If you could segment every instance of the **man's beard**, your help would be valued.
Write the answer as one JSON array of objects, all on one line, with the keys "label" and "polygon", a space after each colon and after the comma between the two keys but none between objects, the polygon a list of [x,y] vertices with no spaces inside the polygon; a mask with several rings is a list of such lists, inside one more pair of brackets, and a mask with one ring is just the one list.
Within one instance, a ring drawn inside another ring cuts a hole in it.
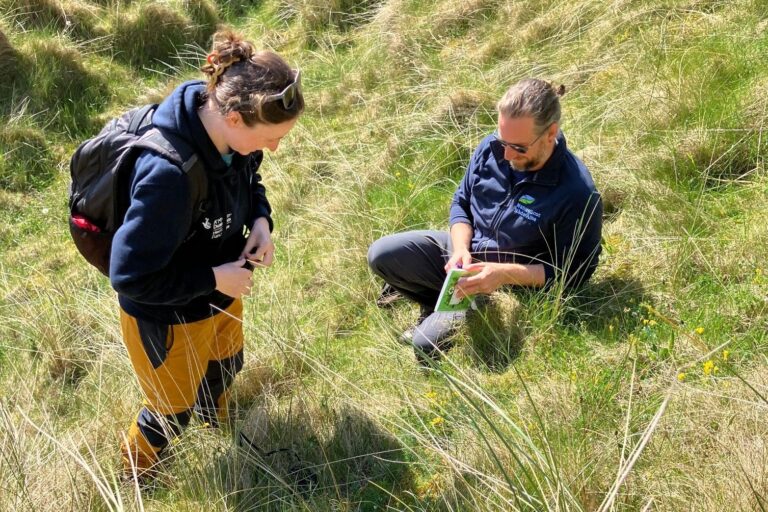
[{"label": "man's beard", "polygon": [[520,172],[529,171],[539,165],[539,161],[536,157],[525,162],[522,168],[517,166],[511,161],[509,162],[512,169]]}]

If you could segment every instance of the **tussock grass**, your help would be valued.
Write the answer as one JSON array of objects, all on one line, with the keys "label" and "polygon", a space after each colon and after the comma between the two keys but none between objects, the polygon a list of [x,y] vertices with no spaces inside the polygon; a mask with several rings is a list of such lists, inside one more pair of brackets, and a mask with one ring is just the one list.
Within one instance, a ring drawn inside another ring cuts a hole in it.
[{"label": "tussock grass", "polygon": [[331,28],[346,30],[365,23],[377,6],[381,3],[380,0],[364,0],[360,1],[344,0],[280,0],[278,7],[281,17],[287,20],[296,19],[303,30],[312,33],[319,33],[324,29]]},{"label": "tussock grass", "polygon": [[13,84],[16,79],[20,62],[20,58],[18,53],[4,32],[0,29],[0,76],[2,76],[0,83],[0,89],[7,91]]},{"label": "tussock grass", "polygon": [[0,10],[10,23],[17,25],[26,30],[40,29],[69,35],[80,40],[86,40],[103,35],[99,27],[99,21],[105,13],[96,6],[84,2],[49,0],[3,0],[0,4]]},{"label": "tussock grass", "polygon": [[[27,9],[0,2],[0,68],[21,70],[5,80],[0,138],[0,386],[11,391],[0,403],[0,509],[195,510],[759,510],[767,506],[765,435],[768,255],[768,184],[764,168],[766,102],[765,2],[704,0],[526,1],[474,0],[344,2],[275,0],[264,2],[26,2]],[[148,494],[118,483],[117,440],[136,413],[141,397],[120,343],[113,295],[105,282],[86,270],[67,242],[64,209],[67,155],[81,138],[130,105],[158,100],[198,65],[213,29],[221,21],[241,25],[260,44],[277,50],[303,70],[308,112],[262,170],[275,213],[276,266],[258,273],[253,297],[246,302],[246,365],[234,388],[232,423],[215,432],[193,422],[162,469],[159,488]],[[380,285],[365,269],[366,247],[380,235],[416,228],[444,229],[451,195],[475,145],[495,126],[494,103],[510,83],[529,74],[566,84],[563,126],[570,147],[588,164],[606,203],[602,262],[592,282],[575,292],[496,293],[459,334],[446,360],[427,372],[416,368],[411,349],[398,344],[397,336],[417,315],[407,302],[382,311],[372,306]],[[82,10],[84,32],[61,25],[61,12],[74,21]],[[239,441],[242,431],[260,450]]]},{"label": "tussock grass", "polygon": [[27,192],[50,185],[55,175],[56,169],[54,157],[43,132],[37,128],[11,125],[0,128],[0,151],[5,156],[0,163],[0,188],[10,191],[20,191]]},{"label": "tussock grass", "polygon": [[[132,5],[128,12],[117,15],[115,22],[115,42],[116,56],[133,66],[138,68],[147,67],[159,69],[168,63],[188,44],[208,47],[209,39],[215,30],[218,20],[216,10],[207,0],[194,0],[187,2],[179,2],[177,6],[162,3],[139,3]],[[141,41],[142,45],[137,45],[135,41]]]}]

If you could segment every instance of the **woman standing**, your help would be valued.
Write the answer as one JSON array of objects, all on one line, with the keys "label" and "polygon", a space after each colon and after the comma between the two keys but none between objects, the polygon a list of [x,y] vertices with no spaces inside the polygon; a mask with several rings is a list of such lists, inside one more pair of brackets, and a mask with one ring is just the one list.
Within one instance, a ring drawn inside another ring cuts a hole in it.
[{"label": "woman standing", "polygon": [[119,297],[123,338],[144,395],[144,403],[123,442],[122,450],[127,476],[150,479],[163,450],[195,414],[203,421],[215,426],[226,417],[228,388],[243,365],[242,296],[251,292],[253,266],[270,266],[273,256],[271,209],[258,173],[265,149],[275,152],[282,138],[293,128],[304,107],[299,74],[274,52],[258,51],[234,32],[215,33],[213,47],[202,70],[209,80],[185,82],[160,104],[153,116],[153,125],[170,141],[185,160],[193,153],[204,168],[207,184],[204,205],[194,205],[191,175],[160,155],[147,150],[138,157],[130,181],[131,201],[124,222],[114,237],[110,263],[110,280]]}]

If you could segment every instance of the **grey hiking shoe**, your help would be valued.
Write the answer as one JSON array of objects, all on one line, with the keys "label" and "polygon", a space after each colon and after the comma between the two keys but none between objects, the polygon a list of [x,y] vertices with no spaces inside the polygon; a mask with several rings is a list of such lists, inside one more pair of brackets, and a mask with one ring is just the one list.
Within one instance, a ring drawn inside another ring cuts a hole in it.
[{"label": "grey hiking shoe", "polygon": [[412,345],[417,359],[422,365],[428,366],[431,362],[439,359],[443,351],[447,351],[452,345],[451,338],[466,317],[466,312],[434,312],[429,308],[422,306],[420,315],[415,325],[404,331],[400,337],[401,342]]},{"label": "grey hiking shoe", "polygon": [[423,305],[420,305],[420,314],[415,323],[411,325],[403,331],[399,337],[400,342],[406,345],[411,345],[413,342],[414,335],[417,327],[430,315],[433,313],[433,309]]},{"label": "grey hiking shoe", "polygon": [[415,327],[412,342],[417,360],[423,365],[428,365],[441,357],[442,352],[449,350],[453,344],[451,339],[466,316],[466,312],[433,312]]}]

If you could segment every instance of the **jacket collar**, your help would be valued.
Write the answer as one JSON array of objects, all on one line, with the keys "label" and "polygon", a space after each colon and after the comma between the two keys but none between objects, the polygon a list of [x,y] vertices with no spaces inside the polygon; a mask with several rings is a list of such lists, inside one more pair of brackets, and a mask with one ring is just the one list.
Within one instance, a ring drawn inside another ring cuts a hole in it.
[{"label": "jacket collar", "polygon": [[169,131],[186,142],[190,147],[202,160],[206,169],[210,172],[217,173],[225,173],[228,168],[206,131],[198,114],[198,109],[202,103],[202,94],[205,90],[205,82],[196,80],[186,82],[177,87],[170,96],[161,103],[153,117],[153,124],[162,131]]}]

